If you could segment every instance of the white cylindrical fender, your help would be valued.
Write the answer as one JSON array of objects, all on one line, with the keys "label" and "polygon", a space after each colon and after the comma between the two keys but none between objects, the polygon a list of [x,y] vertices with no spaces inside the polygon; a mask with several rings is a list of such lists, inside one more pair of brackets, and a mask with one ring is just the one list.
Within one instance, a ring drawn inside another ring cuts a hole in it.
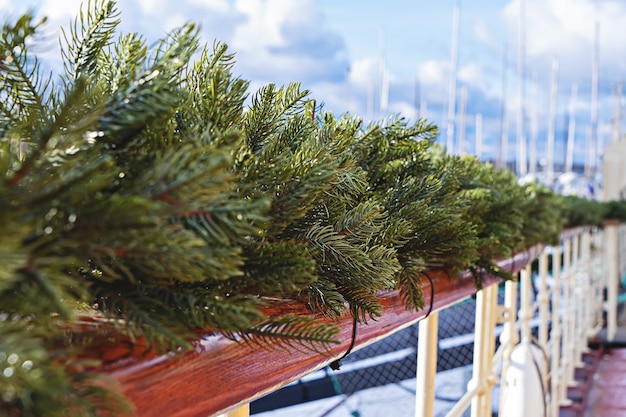
[{"label": "white cylindrical fender", "polygon": [[502,380],[501,388],[502,392],[499,416],[504,417],[546,417],[546,392],[542,384],[542,376],[547,366],[543,353],[538,347],[527,342],[522,342],[514,347],[510,359],[510,364]]}]

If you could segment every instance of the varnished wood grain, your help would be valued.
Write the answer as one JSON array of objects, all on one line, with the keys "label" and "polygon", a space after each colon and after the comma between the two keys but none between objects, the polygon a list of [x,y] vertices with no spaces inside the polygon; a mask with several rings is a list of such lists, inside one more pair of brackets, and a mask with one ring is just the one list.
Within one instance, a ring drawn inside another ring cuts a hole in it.
[{"label": "varnished wood grain", "polygon": [[[196,342],[194,350],[174,355],[155,355],[139,342],[131,346],[127,342],[114,342],[108,347],[105,368],[111,377],[119,381],[123,391],[135,405],[139,416],[204,417],[218,414],[266,395],[307,374],[325,366],[344,353],[351,343],[352,327],[352,317],[344,316],[333,323],[340,328],[339,339],[341,343],[325,355],[303,352],[280,350],[265,350],[235,343],[218,334],[206,334]],[[427,314],[431,301],[431,290],[429,281],[425,279],[423,285],[426,307],[423,311],[406,311],[398,293],[394,291],[380,294],[380,300],[384,308],[382,317],[365,325],[359,325],[353,351],[382,339],[399,330],[415,323]],[[476,291],[472,277],[466,273],[453,280],[442,271],[428,271],[434,283],[433,310],[439,310],[473,295]],[[509,271],[516,272],[537,257],[543,247],[535,246],[497,264]],[[307,306],[292,303],[284,305],[284,309],[306,314]],[[498,282],[498,278],[488,277],[483,281],[484,287]]]}]

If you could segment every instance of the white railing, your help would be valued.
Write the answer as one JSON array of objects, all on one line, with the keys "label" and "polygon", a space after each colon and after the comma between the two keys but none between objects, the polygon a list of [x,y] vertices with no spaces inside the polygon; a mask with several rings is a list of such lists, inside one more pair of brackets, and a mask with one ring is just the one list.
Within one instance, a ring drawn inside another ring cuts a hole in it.
[{"label": "white railing", "polygon": [[[477,293],[473,372],[465,395],[448,411],[447,417],[460,416],[470,407],[472,417],[492,416],[492,391],[496,385],[500,384],[499,416],[558,416],[560,408],[571,404],[567,389],[577,386],[575,371],[584,365],[583,358],[588,352],[588,340],[606,325],[608,341],[614,339],[617,326],[618,289],[626,267],[626,226],[612,223],[601,228],[586,228],[563,234],[561,245],[545,248],[534,263],[529,263],[519,274],[518,282],[505,282],[503,303],[499,305],[499,285],[488,286]],[[438,315],[434,314],[420,322],[416,393],[416,416],[432,416],[434,407],[434,385],[436,368]],[[502,326],[499,349],[495,350],[496,326]],[[538,321],[536,336],[532,332],[531,321],[535,317]]]}]

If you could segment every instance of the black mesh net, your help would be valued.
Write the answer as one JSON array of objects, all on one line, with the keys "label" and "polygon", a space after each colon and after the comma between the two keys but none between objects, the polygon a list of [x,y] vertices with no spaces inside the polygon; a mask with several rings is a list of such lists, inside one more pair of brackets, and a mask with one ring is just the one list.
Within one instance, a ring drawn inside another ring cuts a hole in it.
[{"label": "black mesh net", "polygon": [[[341,368],[336,371],[326,368],[298,381],[252,403],[251,408],[252,414],[341,394],[349,395],[362,390],[389,384],[395,384],[416,378],[417,357],[416,353],[419,323],[395,333],[378,342],[351,353],[341,361]],[[438,372],[467,367],[456,377],[440,385],[436,393],[437,400],[455,402],[464,394],[472,371],[467,366],[472,363],[473,357],[474,324],[475,318],[475,300],[471,298],[439,312],[439,332]]]}]

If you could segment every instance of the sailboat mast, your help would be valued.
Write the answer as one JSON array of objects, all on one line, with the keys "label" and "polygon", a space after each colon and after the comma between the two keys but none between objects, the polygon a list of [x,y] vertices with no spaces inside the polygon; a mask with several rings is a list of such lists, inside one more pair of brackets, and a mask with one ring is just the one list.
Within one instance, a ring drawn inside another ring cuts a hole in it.
[{"label": "sailboat mast", "polygon": [[530,114],[530,132],[529,155],[529,174],[536,174],[537,168],[537,140],[539,127],[538,126],[539,99],[538,94],[538,72],[533,70],[532,83],[532,96],[530,101],[531,105]]},{"label": "sailboat mast", "polygon": [[381,77],[380,106],[380,117],[385,118],[387,114],[389,94],[389,74],[386,67],[385,34],[381,29],[379,43],[380,41],[380,50],[379,65]]},{"label": "sailboat mast", "polygon": [[517,151],[517,172],[518,176],[522,176],[527,173],[526,152],[526,142],[524,128],[525,98],[525,21],[525,0],[520,0],[518,31],[518,45],[517,74],[518,78],[517,93],[517,102],[518,106],[517,113],[516,133]]},{"label": "sailboat mast", "polygon": [[548,130],[547,153],[546,160],[547,158],[547,179],[550,183],[554,178],[554,155],[555,139],[556,119],[557,97],[558,90],[557,79],[558,67],[559,65],[558,58],[553,57],[551,69],[550,92],[550,102],[549,117]]},{"label": "sailboat mast", "polygon": [[451,53],[451,63],[449,84],[448,93],[447,126],[447,139],[446,144],[447,152],[451,154],[454,152],[454,139],[455,121],[456,99],[457,72],[458,58],[459,29],[460,21],[460,0],[455,0],[453,11],[452,40]]},{"label": "sailboat mast", "polygon": [[578,86],[575,82],[571,88],[571,92],[568,112],[569,117],[566,152],[565,172],[569,172],[573,171],[574,147],[575,142],[576,114],[576,105]]},{"label": "sailboat mast", "polygon": [[614,86],[614,111],[612,123],[611,134],[611,142],[615,142],[619,139],[621,135],[622,111],[622,92],[623,84],[621,80]]},{"label": "sailboat mast", "polygon": [[599,55],[599,23],[597,20],[595,24],[592,69],[592,80],[591,103],[591,129],[589,141],[588,163],[586,164],[585,173],[588,177],[592,177],[595,172],[597,157],[598,127],[598,87]]},{"label": "sailboat mast", "polygon": [[461,155],[465,154],[466,123],[466,114],[467,96],[468,94],[467,87],[463,86],[460,93],[461,97],[460,98],[459,123],[459,130],[458,135],[459,139],[458,144],[458,154]]},{"label": "sailboat mast", "polygon": [[478,112],[475,116],[475,142],[476,140],[475,149],[475,153],[479,160],[483,159],[482,158],[483,146],[483,118],[482,113]]},{"label": "sailboat mast", "polygon": [[502,74],[502,97],[501,120],[501,127],[500,144],[495,163],[496,167],[507,166],[508,158],[508,117],[507,113],[508,109],[507,102],[507,89],[508,51],[507,44],[504,42],[503,49]]},{"label": "sailboat mast", "polygon": [[416,121],[421,119],[422,117],[421,100],[421,87],[419,78],[416,74],[415,80],[414,91],[414,105],[415,117]]}]

